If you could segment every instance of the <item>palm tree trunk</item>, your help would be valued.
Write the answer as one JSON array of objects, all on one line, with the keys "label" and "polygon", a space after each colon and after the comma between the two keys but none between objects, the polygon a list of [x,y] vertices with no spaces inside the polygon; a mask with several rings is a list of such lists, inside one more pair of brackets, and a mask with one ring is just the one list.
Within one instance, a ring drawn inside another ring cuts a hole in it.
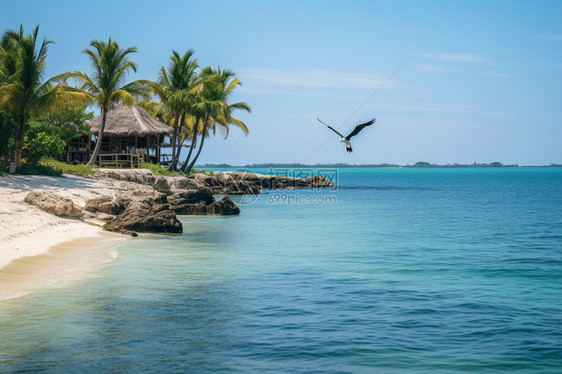
[{"label": "palm tree trunk", "polygon": [[18,134],[16,139],[15,142],[15,155],[16,171],[20,171],[22,166],[22,158],[23,140],[20,134]]},{"label": "palm tree trunk", "polygon": [[177,168],[177,164],[179,163],[180,159],[180,153],[183,146],[185,142],[186,139],[185,136],[178,146],[176,161],[176,170]]},{"label": "palm tree trunk", "polygon": [[102,123],[98,136],[94,150],[94,151],[87,165],[95,165],[96,160],[100,151],[103,135],[105,128],[107,112],[106,110],[102,109]]},{"label": "palm tree trunk", "polygon": [[184,112],[181,117],[181,118],[178,129],[178,136],[177,143],[178,143],[176,151],[174,160],[175,160],[173,169],[177,171],[177,164],[178,164],[181,151],[181,149],[185,140],[185,137],[180,143],[179,140],[179,136],[184,125],[186,113]]},{"label": "palm tree trunk", "polygon": [[24,141],[23,140],[23,136],[25,121],[25,116],[21,115],[20,117],[20,121],[18,124],[18,128],[16,132],[15,143],[15,151],[14,160],[16,164],[16,171],[20,171],[22,166],[22,157],[23,145]]},{"label": "palm tree trunk", "polygon": [[200,120],[198,116],[195,121],[193,136],[189,152],[183,165],[182,166],[181,171],[185,173],[185,169],[186,170],[194,148],[195,148],[197,140],[197,133],[198,125]]},{"label": "palm tree trunk", "polygon": [[187,174],[189,174],[194,165],[198,158],[202,150],[204,142],[206,135],[206,129],[204,129],[202,135],[201,140],[198,151],[194,158],[189,165],[186,171],[184,172]]},{"label": "palm tree trunk", "polygon": [[177,161],[176,160],[176,146],[178,135],[178,123],[180,114],[178,113],[177,113],[174,119],[173,129],[172,140],[171,138],[172,148],[172,159],[169,166],[168,170],[172,171],[175,170],[176,166],[175,165]]}]

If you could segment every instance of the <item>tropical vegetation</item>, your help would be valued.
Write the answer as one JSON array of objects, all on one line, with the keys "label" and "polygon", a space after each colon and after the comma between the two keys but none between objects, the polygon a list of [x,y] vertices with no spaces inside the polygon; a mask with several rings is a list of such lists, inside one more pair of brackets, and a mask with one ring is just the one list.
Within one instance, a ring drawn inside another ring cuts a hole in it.
[{"label": "tropical vegetation", "polygon": [[[37,25],[31,34],[25,35],[22,27],[17,31],[7,31],[0,40],[0,108],[9,117],[7,126],[3,126],[1,133],[3,137],[9,135],[4,133],[5,129],[10,128],[9,134],[13,139],[13,146],[12,159],[15,163],[16,170],[21,170],[25,136],[27,131],[26,126],[31,116],[38,115],[86,101],[84,97],[70,87],[57,82],[57,76],[44,81],[45,68],[48,46],[54,42],[45,39],[39,44],[38,37],[39,28]],[[4,138],[2,143],[10,146],[10,141]]]},{"label": "tropical vegetation", "polygon": [[234,116],[236,110],[250,112],[250,106],[243,102],[231,103],[232,95],[241,82],[232,71],[208,66],[201,68],[191,49],[182,54],[173,49],[167,66],[159,68],[156,81],[142,79],[128,81],[129,73],[136,73],[137,65],[130,59],[137,51],[136,47],[121,48],[111,37],[106,41],[92,40],[89,48],[81,51],[89,58],[91,72],[71,71],[44,79],[48,47],[54,43],[48,39],[38,40],[40,27],[36,26],[30,34],[25,34],[23,29],[6,31],[0,40],[0,176],[6,171],[8,163],[14,164],[18,173],[40,172],[44,167],[56,174],[61,171],[89,175],[94,169],[90,166],[78,165],[74,170],[55,159],[63,153],[65,146],[71,139],[89,133],[88,121],[93,118],[93,112],[87,110],[91,107],[98,108],[103,121],[88,165],[95,164],[103,139],[107,113],[118,104],[130,105],[135,104],[140,105],[152,115],[172,127],[169,146],[171,150],[171,160],[167,171],[159,165],[149,167],[162,175],[177,172],[190,173],[199,157],[207,138],[218,133],[227,138],[232,126],[239,128],[246,136],[250,131],[244,122]]},{"label": "tropical vegetation", "polygon": [[94,165],[99,153],[103,137],[108,111],[117,104],[122,103],[126,105],[131,105],[135,103],[135,97],[147,96],[149,81],[137,80],[124,85],[129,70],[137,71],[137,65],[127,57],[138,50],[133,46],[123,50],[116,42],[109,38],[108,42],[93,40],[89,45],[93,48],[82,51],[89,57],[93,70],[90,75],[82,72],[71,72],[60,75],[66,84],[68,78],[76,80],[80,85],[77,91],[89,100],[99,106],[102,123],[93,153],[87,165]]}]

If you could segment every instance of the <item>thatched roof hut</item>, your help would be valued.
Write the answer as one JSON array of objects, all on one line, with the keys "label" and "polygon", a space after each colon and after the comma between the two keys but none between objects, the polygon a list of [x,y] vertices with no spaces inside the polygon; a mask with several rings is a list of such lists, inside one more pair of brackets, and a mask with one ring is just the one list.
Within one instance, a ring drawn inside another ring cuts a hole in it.
[{"label": "thatched roof hut", "polygon": [[[147,113],[144,109],[137,105],[126,106],[121,105],[111,110],[107,114],[104,136],[139,137],[165,135],[171,135],[173,129]],[[98,134],[102,123],[102,117],[100,115],[89,122],[92,134]]]}]

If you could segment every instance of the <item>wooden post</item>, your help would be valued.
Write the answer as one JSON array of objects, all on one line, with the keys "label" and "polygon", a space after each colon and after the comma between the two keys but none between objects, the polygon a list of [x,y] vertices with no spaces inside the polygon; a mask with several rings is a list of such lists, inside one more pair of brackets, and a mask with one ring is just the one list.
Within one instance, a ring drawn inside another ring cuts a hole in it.
[{"label": "wooden post", "polygon": [[160,136],[158,133],[157,138],[157,145],[156,143],[157,149],[156,156],[157,164],[160,163]]}]

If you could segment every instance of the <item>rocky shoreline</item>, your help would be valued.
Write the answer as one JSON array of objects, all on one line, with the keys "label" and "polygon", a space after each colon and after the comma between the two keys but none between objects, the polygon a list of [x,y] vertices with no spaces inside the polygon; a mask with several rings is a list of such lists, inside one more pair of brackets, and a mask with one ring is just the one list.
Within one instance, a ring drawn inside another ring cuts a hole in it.
[{"label": "rocky shoreline", "polygon": [[[101,169],[94,178],[110,186],[109,192],[88,200],[81,207],[70,199],[51,192],[41,191],[29,192],[24,201],[46,212],[65,217],[73,217],[102,226],[104,230],[118,232],[134,236],[141,232],[182,233],[183,227],[176,215],[240,215],[240,209],[227,195],[256,195],[265,189],[332,187],[332,183],[323,176],[315,176],[303,178],[297,178],[282,176],[273,176],[242,172],[217,172],[212,175],[194,174],[187,176],[159,176],[146,169],[121,170],[111,169]],[[213,195],[225,195],[218,202]]]}]

